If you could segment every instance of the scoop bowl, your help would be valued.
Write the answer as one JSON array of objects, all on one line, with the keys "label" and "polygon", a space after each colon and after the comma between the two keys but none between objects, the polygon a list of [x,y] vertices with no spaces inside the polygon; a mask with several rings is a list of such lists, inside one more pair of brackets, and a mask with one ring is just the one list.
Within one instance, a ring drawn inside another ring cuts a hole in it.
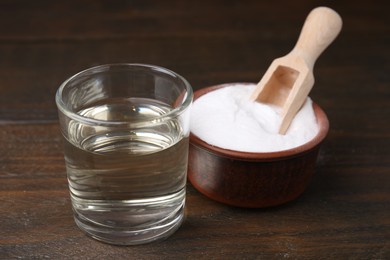
[{"label": "scoop bowl", "polygon": [[[329,123],[326,115],[320,107],[313,102],[313,107],[319,127],[319,132],[313,139],[302,145],[288,150],[265,153],[254,153],[235,151],[210,145],[192,133],[190,135],[188,178],[192,185],[201,193],[213,200],[233,206],[251,208],[261,208],[279,205],[293,200],[303,193],[308,185],[315,170],[319,149],[329,130]],[[244,84],[255,85],[255,83],[230,83],[204,88],[194,92],[194,100],[214,90],[236,84]]]}]

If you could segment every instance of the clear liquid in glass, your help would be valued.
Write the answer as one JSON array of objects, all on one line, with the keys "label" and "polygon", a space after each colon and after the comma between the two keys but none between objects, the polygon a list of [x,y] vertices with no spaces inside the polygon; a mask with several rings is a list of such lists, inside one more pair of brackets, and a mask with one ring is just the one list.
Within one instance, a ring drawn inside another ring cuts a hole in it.
[{"label": "clear liquid in glass", "polygon": [[142,120],[155,119],[155,122],[136,128],[95,126],[81,124],[75,121],[69,123],[68,136],[65,140],[65,157],[71,197],[76,222],[79,227],[95,238],[112,244],[140,244],[169,236],[180,226],[184,215],[185,194],[188,148],[188,134],[184,133],[179,120],[175,117],[160,123],[158,117],[172,110],[170,106],[154,100],[132,98],[130,99],[115,99],[89,105],[79,111],[78,114],[91,118],[103,120],[136,122]]}]

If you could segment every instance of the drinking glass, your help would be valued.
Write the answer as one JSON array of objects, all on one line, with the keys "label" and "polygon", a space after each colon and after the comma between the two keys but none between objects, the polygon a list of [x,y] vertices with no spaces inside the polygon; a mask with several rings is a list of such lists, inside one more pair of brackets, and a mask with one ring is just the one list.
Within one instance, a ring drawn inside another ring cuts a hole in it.
[{"label": "drinking glass", "polygon": [[110,64],[87,69],[66,80],[59,88],[56,94],[56,103],[58,108],[60,125],[64,141],[64,150],[66,169],[75,221],[79,228],[94,238],[112,244],[126,245],[141,244],[165,238],[177,230],[184,218],[189,136],[189,117],[193,94],[190,84],[178,74],[162,67],[142,64]]}]

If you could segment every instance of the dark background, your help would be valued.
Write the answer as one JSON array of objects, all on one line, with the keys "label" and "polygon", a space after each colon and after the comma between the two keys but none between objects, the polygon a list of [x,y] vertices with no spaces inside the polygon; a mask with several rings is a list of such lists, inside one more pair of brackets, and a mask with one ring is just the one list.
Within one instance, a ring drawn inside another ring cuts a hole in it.
[{"label": "dark background", "polygon": [[[285,0],[255,1],[91,1],[0,1],[0,259],[65,259],[270,259],[390,259],[390,132],[389,77],[390,15],[387,1],[291,1]],[[66,78],[86,68],[101,64],[122,62],[154,64],[169,68],[185,77],[197,89],[216,84],[241,81],[258,82],[273,59],[288,53],[294,46],[305,18],[311,9],[320,5],[332,7],[343,17],[344,25],[340,35],[318,60],[314,69],[316,83],[310,95],[328,114],[331,128],[320,155],[316,173],[307,191],[296,201],[276,208],[252,210],[230,207],[211,201],[200,194],[188,183],[187,220],[173,236],[163,242],[133,247],[120,247],[103,244],[86,237],[73,222],[68,191],[54,96],[57,88]]]}]

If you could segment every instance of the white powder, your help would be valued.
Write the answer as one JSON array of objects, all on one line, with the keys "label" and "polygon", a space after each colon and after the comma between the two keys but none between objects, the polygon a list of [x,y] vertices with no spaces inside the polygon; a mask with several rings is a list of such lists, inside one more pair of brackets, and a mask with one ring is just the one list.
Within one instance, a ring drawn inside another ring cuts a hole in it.
[{"label": "white powder", "polygon": [[281,119],[279,115],[280,108],[268,105],[250,101],[250,96],[256,85],[246,85],[232,84],[231,86],[225,87],[208,93],[198,98],[193,104],[191,111],[191,122],[190,124],[191,132],[204,141],[212,145],[227,149],[248,152],[268,152],[279,151],[294,148],[307,142],[313,138],[318,132],[318,127],[310,98],[307,99],[304,105],[295,117],[285,135],[278,134]]}]

